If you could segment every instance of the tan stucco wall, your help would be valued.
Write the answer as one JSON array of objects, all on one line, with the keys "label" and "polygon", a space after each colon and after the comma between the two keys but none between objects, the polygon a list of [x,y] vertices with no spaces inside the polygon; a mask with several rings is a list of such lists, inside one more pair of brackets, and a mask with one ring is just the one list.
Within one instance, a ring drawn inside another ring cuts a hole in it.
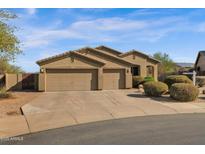
[{"label": "tan stucco wall", "polygon": [[[45,73],[40,73],[39,72],[38,79],[38,84],[39,82],[38,86],[38,90],[41,91],[46,91],[45,87],[46,87],[45,83],[46,85],[45,79],[46,81],[46,77]],[[45,72],[45,70],[43,71]]]},{"label": "tan stucco wall", "polygon": [[37,90],[38,90],[38,87],[39,83],[38,85],[39,76],[38,78],[39,74],[35,74],[34,81],[34,89]]},{"label": "tan stucco wall", "polygon": [[5,82],[6,80],[5,84],[6,90],[21,90],[22,88],[22,74],[5,74]]},{"label": "tan stucco wall", "polygon": [[103,86],[103,68],[102,67],[98,69],[98,90],[102,90]]},{"label": "tan stucco wall", "polygon": [[147,66],[153,66],[154,70],[154,78],[157,82],[158,78],[158,64],[154,63],[152,62],[154,61],[148,60],[147,61]]},{"label": "tan stucco wall", "polygon": [[[5,86],[6,90],[22,90],[22,84],[23,78],[23,74],[10,74],[6,73],[5,76]],[[34,89],[37,90],[38,90],[38,74],[33,74],[34,76]]]},{"label": "tan stucco wall", "polygon": [[125,71],[125,88],[130,89],[128,88],[132,88],[132,79],[131,68],[127,68]]},{"label": "tan stucco wall", "polygon": [[158,78],[158,67],[157,63],[153,62],[153,61],[146,58],[145,57],[135,53],[133,54],[128,55],[122,58],[126,60],[127,60],[135,64],[135,65],[139,65],[140,67],[140,76],[145,77],[147,76],[147,66],[153,66],[154,68],[154,77],[156,81]]},{"label": "tan stucco wall", "polygon": [[125,59],[135,64],[135,65],[139,65],[140,67],[140,76],[145,77],[146,75],[146,66],[147,60],[143,57],[139,55],[135,54],[133,55],[131,54],[122,58]]}]

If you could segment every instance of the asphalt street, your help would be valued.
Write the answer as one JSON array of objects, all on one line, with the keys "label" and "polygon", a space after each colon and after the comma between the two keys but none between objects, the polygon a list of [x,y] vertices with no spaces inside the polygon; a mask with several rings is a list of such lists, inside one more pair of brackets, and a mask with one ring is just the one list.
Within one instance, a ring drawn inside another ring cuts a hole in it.
[{"label": "asphalt street", "polygon": [[74,145],[117,145],[122,144],[126,145],[131,144],[138,145],[142,145],[146,144],[151,145],[165,145],[170,144],[174,145],[195,144],[205,144],[205,114],[179,114],[177,115],[149,116],[143,117],[125,118],[127,119],[110,120],[99,122],[66,127],[62,128],[45,131],[26,135],[11,139],[1,140],[0,144],[52,144],[61,144],[65,145],[69,144]]}]

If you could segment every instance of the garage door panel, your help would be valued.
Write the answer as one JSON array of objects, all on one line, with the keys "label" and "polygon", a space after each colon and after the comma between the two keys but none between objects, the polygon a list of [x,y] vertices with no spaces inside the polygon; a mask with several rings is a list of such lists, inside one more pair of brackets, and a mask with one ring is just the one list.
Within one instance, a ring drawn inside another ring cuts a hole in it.
[{"label": "garage door panel", "polygon": [[97,88],[97,70],[48,70],[47,72],[47,76],[46,83],[47,91],[57,91],[82,90],[96,90]]},{"label": "garage door panel", "polygon": [[125,73],[124,69],[104,69],[103,72],[103,89],[107,90],[116,89],[124,89],[125,87]]}]

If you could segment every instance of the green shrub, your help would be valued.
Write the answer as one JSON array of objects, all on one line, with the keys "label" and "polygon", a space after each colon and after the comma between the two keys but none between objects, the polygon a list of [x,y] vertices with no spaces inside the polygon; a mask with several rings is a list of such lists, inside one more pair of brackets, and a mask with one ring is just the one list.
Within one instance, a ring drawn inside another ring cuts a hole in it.
[{"label": "green shrub", "polygon": [[168,76],[165,80],[166,85],[167,84],[169,88],[173,85],[171,84],[180,83],[187,83],[192,84],[193,83],[192,80],[190,80],[187,76],[183,75],[170,75],[172,76]]},{"label": "green shrub", "polygon": [[144,91],[146,95],[151,96],[159,97],[160,96],[163,94],[164,94],[168,91],[168,87],[165,83],[161,82],[149,81],[151,82],[148,82],[144,83]]},{"label": "green shrub", "polygon": [[152,77],[145,77],[144,80],[144,82],[154,81],[154,78]]},{"label": "green shrub", "polygon": [[186,83],[176,83],[172,85],[170,89],[170,97],[171,97],[176,100],[186,102],[195,100],[198,97],[199,93],[199,89],[192,84]]},{"label": "green shrub", "polygon": [[197,84],[200,88],[201,87],[205,86],[205,78],[199,77],[197,77],[196,80],[196,86]]},{"label": "green shrub", "polygon": [[8,92],[7,92],[5,88],[1,88],[3,89],[0,89],[0,98],[8,98],[12,97],[12,94]]},{"label": "green shrub", "polygon": [[140,83],[141,85],[144,81],[144,78],[140,76],[133,76],[133,87],[137,88],[139,85]]}]

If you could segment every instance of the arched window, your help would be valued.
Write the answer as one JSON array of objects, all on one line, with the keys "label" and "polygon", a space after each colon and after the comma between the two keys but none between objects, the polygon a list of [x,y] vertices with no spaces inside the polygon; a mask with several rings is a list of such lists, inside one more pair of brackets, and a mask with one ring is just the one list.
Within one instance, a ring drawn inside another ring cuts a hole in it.
[{"label": "arched window", "polygon": [[154,67],[152,66],[147,66],[147,76],[150,77],[154,77]]}]

